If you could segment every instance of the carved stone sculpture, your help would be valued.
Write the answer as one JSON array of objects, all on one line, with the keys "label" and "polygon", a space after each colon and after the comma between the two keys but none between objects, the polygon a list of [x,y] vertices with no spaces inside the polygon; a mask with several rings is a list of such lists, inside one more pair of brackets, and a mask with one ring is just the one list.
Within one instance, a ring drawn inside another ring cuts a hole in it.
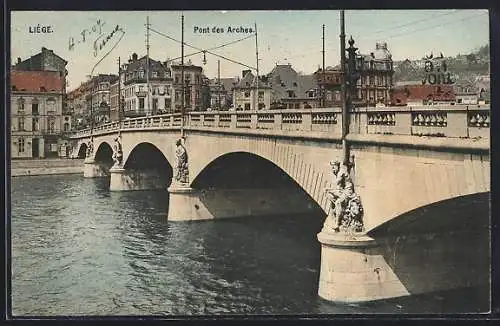
[{"label": "carved stone sculpture", "polygon": [[187,149],[183,146],[181,138],[176,141],[176,152],[175,150],[176,158],[176,167],[175,180],[180,183],[184,185],[189,184],[189,179],[188,158]]},{"label": "carved stone sculpture", "polygon": [[116,139],[115,137],[115,142],[113,154],[114,166],[118,167],[122,165],[123,156],[122,147],[122,146],[118,137]]},{"label": "carved stone sculpture", "polygon": [[346,164],[342,164],[337,160],[330,162],[333,175],[333,188],[326,188],[327,196],[330,208],[324,226],[325,232],[336,232],[355,233],[363,231],[363,210],[360,197],[354,191],[354,184],[350,172],[354,162],[349,162]]},{"label": "carved stone sculpture", "polygon": [[92,156],[93,152],[93,140],[91,139],[88,143],[87,147],[86,158],[88,158]]}]

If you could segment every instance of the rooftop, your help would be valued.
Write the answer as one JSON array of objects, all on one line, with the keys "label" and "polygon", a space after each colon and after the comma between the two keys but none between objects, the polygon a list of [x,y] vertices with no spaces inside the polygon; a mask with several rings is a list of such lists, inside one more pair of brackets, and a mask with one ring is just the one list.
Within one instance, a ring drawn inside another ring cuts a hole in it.
[{"label": "rooftop", "polygon": [[64,78],[60,76],[59,72],[49,71],[20,71],[14,70],[10,72],[11,81],[11,85],[13,90],[19,92],[29,92],[33,93],[54,92],[63,92],[65,83]]}]

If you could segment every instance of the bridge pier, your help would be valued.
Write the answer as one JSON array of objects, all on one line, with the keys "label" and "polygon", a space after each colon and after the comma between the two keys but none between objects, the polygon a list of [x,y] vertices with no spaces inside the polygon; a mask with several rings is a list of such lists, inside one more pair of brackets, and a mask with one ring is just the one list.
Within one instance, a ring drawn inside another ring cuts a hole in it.
[{"label": "bridge pier", "polygon": [[86,178],[90,178],[105,177],[109,176],[109,172],[108,167],[101,163],[97,162],[93,159],[85,159],[84,164],[84,177]]},{"label": "bridge pier", "polygon": [[173,183],[168,190],[170,194],[168,217],[169,220],[202,220],[218,218],[227,218],[257,216],[293,214],[315,213],[318,208],[312,205],[304,195],[295,189],[283,188],[233,189],[216,189],[212,188],[199,190]]},{"label": "bridge pier", "polygon": [[467,230],[389,236],[375,239],[365,235],[357,236],[337,234],[319,233],[318,238],[321,244],[321,264],[318,295],[326,300],[340,302],[358,302],[371,301],[411,295],[487,285],[489,281],[489,234],[487,229]]},{"label": "bridge pier", "polygon": [[127,169],[117,166],[113,166],[109,171],[111,176],[110,183],[110,191],[121,191],[144,190],[148,190],[163,189],[167,188],[168,184],[166,184],[163,177],[158,173],[154,171],[146,171]]},{"label": "bridge pier", "polygon": [[317,235],[321,245],[321,264],[318,295],[328,301],[347,302],[359,302],[376,300],[386,298],[403,296],[409,294],[392,270],[387,264],[380,252],[379,244],[373,239],[367,236],[353,237],[355,236],[330,234],[321,232]]}]

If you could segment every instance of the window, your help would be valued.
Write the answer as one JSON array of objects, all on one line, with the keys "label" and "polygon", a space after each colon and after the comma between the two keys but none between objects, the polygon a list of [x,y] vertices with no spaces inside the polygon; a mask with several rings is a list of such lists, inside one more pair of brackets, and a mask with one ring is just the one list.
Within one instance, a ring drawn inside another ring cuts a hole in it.
[{"label": "window", "polygon": [[300,108],[300,104],[298,103],[295,104],[295,109],[299,109]]},{"label": "window", "polygon": [[152,107],[155,111],[158,107],[158,100],[157,98],[153,98],[152,105]]},{"label": "window", "polygon": [[244,94],[245,99],[246,98],[250,97],[250,91],[245,91]]},{"label": "window", "polygon": [[64,123],[64,130],[65,132],[69,131],[69,123]]},{"label": "window", "polygon": [[25,142],[24,138],[18,138],[18,151],[19,153],[23,153],[25,150]]},{"label": "window", "polygon": [[179,76],[177,73],[175,76],[175,83],[178,84],[179,82]]},{"label": "window", "polygon": [[48,129],[49,133],[54,133],[55,131],[55,119],[54,117],[50,117],[46,120],[48,120]]},{"label": "window", "polygon": [[170,99],[165,98],[164,101],[165,101],[164,105],[165,109],[170,109],[171,107],[171,103]]},{"label": "window", "polygon": [[144,109],[144,98],[139,98],[139,109]]},{"label": "window", "polygon": [[259,99],[263,99],[264,97],[264,92],[259,91],[258,94]]},{"label": "window", "polygon": [[250,103],[245,103],[244,108],[246,110],[250,110]]},{"label": "window", "polygon": [[19,131],[23,131],[25,130],[24,123],[24,119],[25,118],[21,117],[19,118],[18,119],[18,129]]},{"label": "window", "polygon": [[32,105],[32,113],[33,115],[37,115],[39,114],[38,109],[38,102],[35,98],[35,100],[33,100]]},{"label": "window", "polygon": [[295,97],[294,91],[292,90],[288,90],[287,93],[288,93],[288,97]]},{"label": "window", "polygon": [[141,70],[139,72],[139,78],[144,78],[144,72],[145,71]]}]

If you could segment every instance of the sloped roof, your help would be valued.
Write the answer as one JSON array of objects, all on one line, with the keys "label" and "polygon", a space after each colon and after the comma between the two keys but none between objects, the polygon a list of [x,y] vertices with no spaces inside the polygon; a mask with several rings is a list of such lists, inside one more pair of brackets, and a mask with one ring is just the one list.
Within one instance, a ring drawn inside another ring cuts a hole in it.
[{"label": "sloped roof", "polygon": [[300,75],[289,65],[276,65],[268,75],[273,91],[273,96],[275,100],[286,98],[289,98],[287,91],[294,91],[296,98],[304,98],[307,91],[317,87],[316,81],[314,75]]},{"label": "sloped roof", "polygon": [[16,91],[26,92],[30,92],[43,93],[40,89],[42,86],[46,92],[63,92],[64,86],[64,77],[60,76],[59,72],[51,71],[22,71],[12,70],[10,75],[11,79],[11,86],[16,89]]},{"label": "sloped roof", "polygon": [[[148,57],[144,56],[143,57],[139,59],[128,64],[127,67],[126,71],[129,72],[139,70],[141,67],[145,72],[147,65],[147,58]],[[149,59],[150,70],[163,71],[168,71],[163,64],[159,61],[154,60],[150,58]]]},{"label": "sloped roof", "polygon": [[[256,76],[254,76],[250,71],[245,74],[245,76],[233,87],[236,88],[252,88],[256,86]],[[260,79],[258,82],[258,87],[261,88],[269,88],[269,86],[261,81]]]}]

